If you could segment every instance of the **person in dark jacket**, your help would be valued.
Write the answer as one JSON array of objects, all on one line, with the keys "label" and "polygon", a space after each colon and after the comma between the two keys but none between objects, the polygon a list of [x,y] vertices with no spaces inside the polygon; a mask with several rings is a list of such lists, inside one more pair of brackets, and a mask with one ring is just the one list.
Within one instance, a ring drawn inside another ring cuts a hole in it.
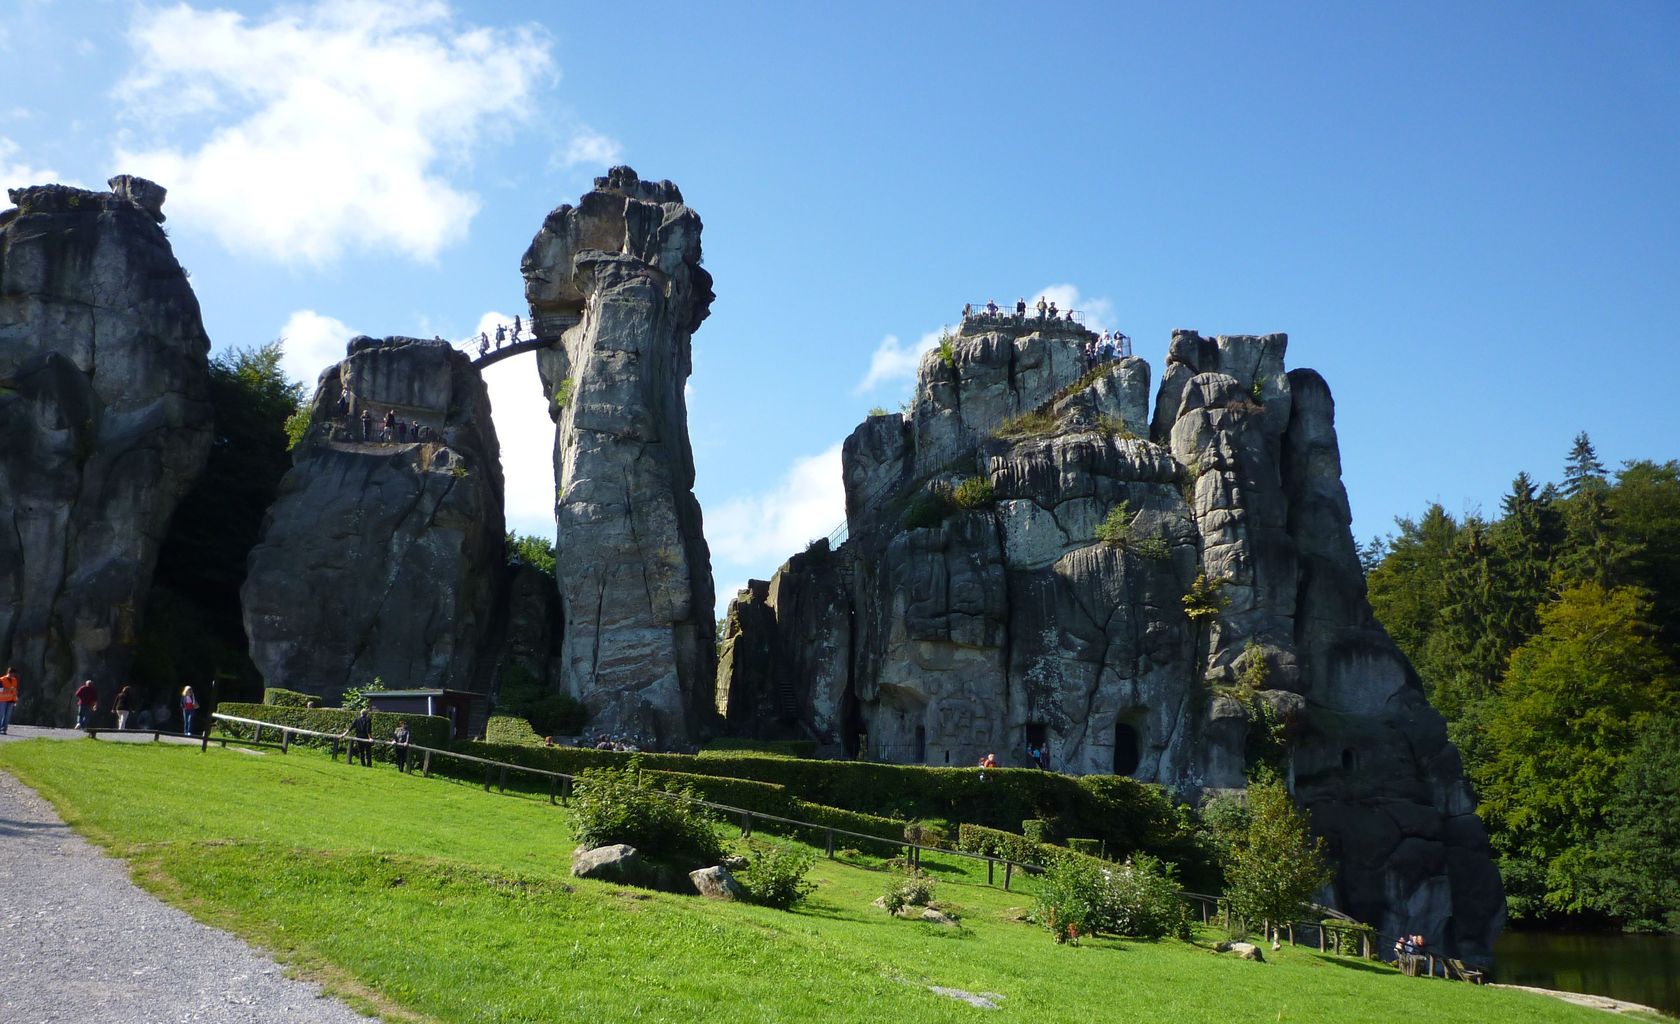
[{"label": "person in dark jacket", "polygon": [[350,760],[359,755],[363,767],[371,767],[372,733],[371,713],[364,707],[346,730],[346,735],[356,737],[351,746]]},{"label": "person in dark jacket", "polygon": [[394,756],[397,768],[400,773],[408,769],[408,756],[411,739],[411,733],[405,720],[400,720],[392,735]]}]

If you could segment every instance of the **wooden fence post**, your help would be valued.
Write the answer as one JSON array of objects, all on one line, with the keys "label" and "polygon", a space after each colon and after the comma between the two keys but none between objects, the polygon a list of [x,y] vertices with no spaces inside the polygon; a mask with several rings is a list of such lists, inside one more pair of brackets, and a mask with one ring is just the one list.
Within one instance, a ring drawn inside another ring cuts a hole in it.
[{"label": "wooden fence post", "polygon": [[994,884],[994,877],[995,859],[988,858],[986,863],[988,876],[987,885],[990,886]]},{"label": "wooden fence post", "polygon": [[834,832],[832,828],[826,829],[826,852],[827,858],[831,860],[835,858],[834,843]]},{"label": "wooden fence post", "polygon": [[743,838],[750,837],[752,833],[751,816],[750,811],[743,810],[741,815],[742,819],[742,834]]},{"label": "wooden fence post", "polygon": [[282,754],[289,753],[289,747],[290,729],[282,729]]},{"label": "wooden fence post", "polygon": [[498,790],[505,793],[505,789],[507,778],[507,769],[504,765],[499,771],[498,786]]},{"label": "wooden fence post", "polygon": [[555,776],[550,776],[549,793],[549,803],[553,806],[556,802],[556,793],[558,785],[558,780]]},{"label": "wooden fence post", "polygon": [[431,749],[424,750],[423,767],[423,777],[429,778],[431,773],[430,767],[431,757]]},{"label": "wooden fence post", "polygon": [[490,784],[491,771],[492,765],[488,762],[486,762],[484,767],[483,782],[483,788],[485,792],[489,792]]},{"label": "wooden fence post", "polygon": [[1012,878],[1013,866],[1014,861],[1006,861],[1006,866],[1004,882],[1004,890],[1009,892]]},{"label": "wooden fence post", "polygon": [[207,725],[201,745],[201,753],[207,752],[209,737],[209,728]]},{"label": "wooden fence post", "polygon": [[1286,926],[1288,943],[1292,946],[1296,945],[1296,942],[1293,921]]}]

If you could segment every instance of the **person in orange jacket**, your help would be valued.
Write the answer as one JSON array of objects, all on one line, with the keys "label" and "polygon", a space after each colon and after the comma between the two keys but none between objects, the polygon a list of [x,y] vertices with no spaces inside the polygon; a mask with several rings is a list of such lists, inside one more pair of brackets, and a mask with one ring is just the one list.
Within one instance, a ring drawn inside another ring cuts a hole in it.
[{"label": "person in orange jacket", "polygon": [[0,735],[8,732],[10,718],[15,708],[18,698],[18,688],[19,682],[12,667],[8,666],[4,674],[0,676]]}]

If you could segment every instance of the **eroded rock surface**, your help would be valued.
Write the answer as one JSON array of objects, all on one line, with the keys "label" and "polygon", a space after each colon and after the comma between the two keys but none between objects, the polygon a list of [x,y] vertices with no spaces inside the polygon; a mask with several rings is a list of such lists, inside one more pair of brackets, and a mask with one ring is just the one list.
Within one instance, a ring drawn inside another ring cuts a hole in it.
[{"label": "eroded rock surface", "polygon": [[589,707],[592,731],[632,736],[645,746],[669,748],[689,744],[700,721],[710,719],[714,684],[713,585],[694,484],[683,387],[691,371],[690,337],[710,311],[711,277],[700,265],[701,220],[670,182],[645,182],[622,166],[601,179],[575,206],[564,205],[551,212],[522,260],[528,302],[539,329],[560,331],[560,343],[539,353],[539,366],[556,424],[557,535],[556,574],[563,614],[562,673],[564,687]]},{"label": "eroded rock surface", "polygon": [[[467,357],[444,342],[360,337],[349,342],[346,359],[322,372],[313,401],[310,427],[252,554],[242,600],[251,656],[267,684],[337,699],[346,688],[364,686],[379,678],[387,689],[434,687],[486,690],[485,655],[492,611],[505,566],[500,453],[483,381]],[[406,424],[401,436],[381,437],[387,412]],[[364,438],[363,411],[372,425]]]},{"label": "eroded rock surface", "polygon": [[73,716],[71,694],[82,679],[92,678],[107,698],[126,678],[162,536],[178,503],[202,470],[212,437],[212,411],[207,399],[209,346],[196,300],[160,226],[164,189],[144,179],[120,176],[105,193],[52,185],[10,191],[16,209],[0,212],[0,466],[0,660],[14,664],[26,684],[18,721],[67,725]]},{"label": "eroded rock surface", "polygon": [[1123,774],[1169,787],[1186,798],[1242,786],[1257,760],[1278,762],[1337,859],[1336,884],[1323,898],[1388,933],[1422,932],[1434,946],[1486,958],[1504,917],[1500,883],[1459,762],[1415,674],[1371,615],[1352,537],[1328,388],[1312,370],[1286,371],[1284,334],[1205,338],[1193,331],[1175,331],[1148,422],[1149,365],[1130,358],[1087,369],[1078,347],[1090,336],[1074,324],[1007,317],[968,319],[948,344],[924,357],[910,414],[872,416],[846,441],[843,464],[850,538],[836,551],[814,550],[789,561],[770,582],[753,581],[730,610],[717,703],[733,729],[783,735],[812,734],[838,748],[893,762],[968,765],[993,752],[1004,765],[1028,765],[1028,749],[1042,749],[1054,770]]}]

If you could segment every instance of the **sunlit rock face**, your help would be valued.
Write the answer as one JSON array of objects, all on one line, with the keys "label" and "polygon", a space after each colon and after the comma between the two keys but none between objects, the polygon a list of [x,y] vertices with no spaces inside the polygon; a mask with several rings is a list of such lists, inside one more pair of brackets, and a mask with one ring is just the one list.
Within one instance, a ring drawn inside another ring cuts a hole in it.
[{"label": "sunlit rock face", "polygon": [[821,543],[736,599],[722,652],[718,706],[735,731],[767,737],[815,737],[830,751],[904,763],[971,765],[988,753],[1022,767],[1036,748],[1055,771],[1126,774],[1192,798],[1242,786],[1259,756],[1276,758],[1337,862],[1336,882],[1324,898],[1388,933],[1416,932],[1475,959],[1487,957],[1505,915],[1500,883],[1460,765],[1415,673],[1372,617],[1351,533],[1329,390],[1312,370],[1285,370],[1285,335],[1210,337],[1175,331],[1150,411],[1150,366],[1130,357],[1090,366],[1082,349],[1092,336],[1072,322],[974,316],[922,363],[909,413],[872,416],[855,430],[843,449],[849,537],[836,551]]},{"label": "sunlit rock face", "polygon": [[701,266],[701,221],[671,182],[642,182],[631,169],[615,168],[576,203],[552,211],[521,262],[531,314],[539,330],[557,331],[560,342],[538,353],[539,367],[556,426],[556,575],[564,621],[561,660],[562,686],[590,709],[592,730],[663,748],[687,746],[714,714],[713,583],[694,482],[684,388],[691,371],[691,336],[708,314],[713,295],[710,276]]},{"label": "sunlit rock face", "polygon": [[0,634],[0,659],[16,668],[25,685],[18,721],[64,725],[73,718],[72,692],[90,677],[106,699],[127,677],[162,539],[176,507],[202,471],[212,441],[212,412],[208,399],[208,341],[194,295],[161,227],[164,189],[144,179],[119,175],[106,193],[54,185],[10,190],[15,209],[0,211]]},{"label": "sunlit rock face", "polygon": [[[493,618],[506,571],[499,449],[483,380],[466,355],[437,340],[359,337],[348,343],[346,359],[322,371],[311,407],[311,423],[248,562],[248,576],[241,595],[250,653],[266,684],[321,695],[329,705],[348,688],[369,686],[376,678],[388,689],[440,687],[489,691]],[[386,436],[386,415],[403,422],[400,431]]]}]

